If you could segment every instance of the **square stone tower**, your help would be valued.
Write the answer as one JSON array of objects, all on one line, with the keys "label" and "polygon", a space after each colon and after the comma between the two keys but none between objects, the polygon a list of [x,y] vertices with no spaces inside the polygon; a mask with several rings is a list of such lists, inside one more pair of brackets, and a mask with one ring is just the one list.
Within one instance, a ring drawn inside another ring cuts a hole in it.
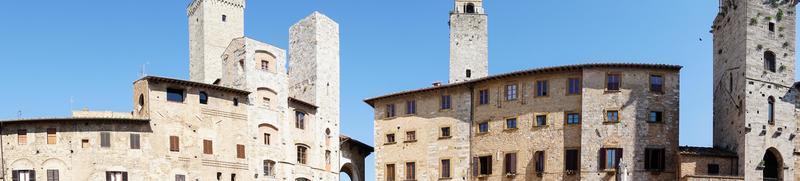
[{"label": "square stone tower", "polygon": [[712,30],[714,37],[714,147],[735,152],[739,155],[737,169],[732,172],[745,176],[746,180],[766,180],[773,179],[794,180],[794,147],[793,141],[796,133],[795,92],[791,90],[795,80],[795,2],[787,0],[721,0],[719,13],[713,23]]},{"label": "square stone tower", "polygon": [[244,36],[244,16],[245,0],[195,0],[188,6],[187,11],[189,25],[190,63],[190,80],[196,82],[213,83],[222,77],[222,62],[221,57],[224,51],[234,38],[240,38]]},{"label": "square stone tower", "polygon": [[455,83],[488,76],[488,18],[482,6],[482,0],[455,0],[455,5],[450,14],[449,27],[450,25],[450,64],[449,83]]}]

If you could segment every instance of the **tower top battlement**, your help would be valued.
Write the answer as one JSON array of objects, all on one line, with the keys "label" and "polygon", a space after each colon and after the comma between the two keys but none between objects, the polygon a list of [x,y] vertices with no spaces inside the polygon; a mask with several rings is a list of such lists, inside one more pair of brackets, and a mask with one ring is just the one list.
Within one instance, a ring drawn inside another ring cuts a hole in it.
[{"label": "tower top battlement", "polygon": [[209,1],[213,3],[218,3],[232,7],[241,8],[245,8],[246,2],[246,0],[194,0],[188,5],[187,10],[187,16],[192,16],[201,4],[207,2],[205,1]]}]

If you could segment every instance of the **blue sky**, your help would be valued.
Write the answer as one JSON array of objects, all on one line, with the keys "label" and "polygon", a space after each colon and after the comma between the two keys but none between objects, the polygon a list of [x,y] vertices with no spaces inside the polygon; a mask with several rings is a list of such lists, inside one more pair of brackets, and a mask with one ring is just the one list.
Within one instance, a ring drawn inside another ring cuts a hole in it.
[{"label": "blue sky", "polygon": [[[188,79],[188,34],[185,8],[190,0],[168,1],[160,0],[96,1],[9,1],[0,6],[0,17],[4,17],[0,32],[0,80],[3,84],[0,95],[5,95],[0,104],[0,119],[16,118],[20,110],[23,117],[66,116],[71,109],[88,108],[94,110],[130,111],[132,106],[132,81],[138,78],[143,65],[147,65],[147,74]],[[712,35],[708,32],[717,10],[717,0],[683,0],[661,1],[625,0],[605,1],[516,1],[489,1],[485,3],[490,28],[490,73],[494,74],[536,67],[593,62],[625,62],[677,64],[685,66],[681,72],[680,145],[711,146],[712,96]],[[361,1],[351,0],[252,0],[247,3],[245,35],[287,49],[288,27],[316,9],[336,20],[341,27],[342,133],[372,144],[372,110],[362,99],[392,92],[429,86],[433,81],[447,81],[449,53],[448,13],[452,6],[452,0]],[[366,180],[373,180],[373,160],[370,156]]]}]

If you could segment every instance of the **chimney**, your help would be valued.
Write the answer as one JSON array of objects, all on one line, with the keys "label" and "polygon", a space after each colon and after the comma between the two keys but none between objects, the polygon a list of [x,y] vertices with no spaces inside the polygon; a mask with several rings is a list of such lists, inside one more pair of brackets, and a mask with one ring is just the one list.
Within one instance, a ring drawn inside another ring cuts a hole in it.
[{"label": "chimney", "polygon": [[439,81],[432,83],[433,87],[438,87],[442,85],[443,84]]}]

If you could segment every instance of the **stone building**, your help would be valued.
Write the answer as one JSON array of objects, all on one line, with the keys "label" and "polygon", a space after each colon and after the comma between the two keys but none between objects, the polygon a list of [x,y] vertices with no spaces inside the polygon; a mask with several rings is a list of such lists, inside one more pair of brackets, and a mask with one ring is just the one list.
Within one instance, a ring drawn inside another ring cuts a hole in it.
[{"label": "stone building", "polygon": [[22,119],[0,121],[2,149],[2,180],[24,181],[35,180],[103,180],[109,181],[162,180],[294,180],[298,181],[319,180],[339,180],[339,173],[344,172],[355,181],[364,181],[364,158],[372,152],[372,147],[340,133],[339,104],[339,25],[323,14],[315,12],[291,27],[289,51],[291,59],[287,62],[287,51],[244,36],[243,24],[245,0],[194,0],[188,8],[190,59],[190,80],[184,80],[153,76],[147,76],[133,82],[133,111],[129,113],[75,111],[71,117]]}]

